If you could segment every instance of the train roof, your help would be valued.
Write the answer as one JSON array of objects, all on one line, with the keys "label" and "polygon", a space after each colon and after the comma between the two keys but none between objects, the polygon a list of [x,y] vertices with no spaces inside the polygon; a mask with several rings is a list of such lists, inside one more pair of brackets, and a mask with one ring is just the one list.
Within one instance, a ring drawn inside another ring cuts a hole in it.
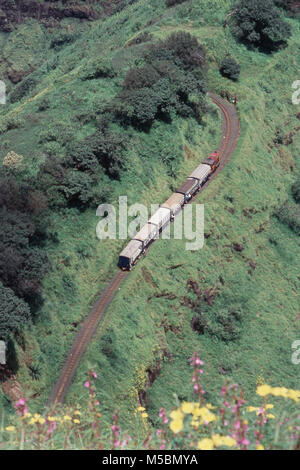
[{"label": "train roof", "polygon": [[150,238],[154,238],[157,232],[157,228],[156,225],[150,224],[149,225],[148,221],[134,237],[134,240],[138,240],[144,242],[144,241],[149,239]]},{"label": "train roof", "polygon": [[198,184],[198,182],[196,179],[192,178],[191,179],[187,179],[178,189],[176,192],[179,193],[184,194],[184,195],[189,193],[195,186],[195,184]]},{"label": "train roof", "polygon": [[141,252],[142,248],[142,242],[138,240],[131,240],[128,244],[123,250],[120,254],[120,257],[124,257],[130,259],[140,250]]}]

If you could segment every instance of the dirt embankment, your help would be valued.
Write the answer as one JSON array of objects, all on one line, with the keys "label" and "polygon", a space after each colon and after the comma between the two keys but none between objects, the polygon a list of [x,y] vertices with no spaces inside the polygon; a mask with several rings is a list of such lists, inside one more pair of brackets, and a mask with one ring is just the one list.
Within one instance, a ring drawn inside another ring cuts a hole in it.
[{"label": "dirt embankment", "polygon": [[27,18],[34,18],[38,20],[60,20],[66,17],[72,17],[81,19],[92,20],[96,19],[100,16],[93,7],[94,2],[75,2],[71,5],[66,4],[62,6],[56,5],[56,1],[47,2],[42,3],[36,0],[16,0],[14,3],[9,0],[2,0],[0,7],[0,30],[6,32],[12,31],[15,25],[23,22]]}]

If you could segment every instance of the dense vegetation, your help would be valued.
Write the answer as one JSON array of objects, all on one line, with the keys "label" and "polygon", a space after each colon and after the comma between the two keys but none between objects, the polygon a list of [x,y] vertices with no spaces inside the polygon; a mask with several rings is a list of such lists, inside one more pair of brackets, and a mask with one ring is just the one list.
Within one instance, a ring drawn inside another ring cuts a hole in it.
[{"label": "dense vegetation", "polygon": [[236,62],[234,58],[230,57],[225,57],[221,64],[220,69],[220,71],[223,76],[233,80],[237,80],[240,74],[240,65]]},{"label": "dense vegetation", "polygon": [[[137,431],[146,437],[148,428],[156,423],[160,407],[170,408],[170,398],[175,392],[181,400],[190,400],[188,356],[198,349],[208,365],[204,383],[211,403],[226,379],[240,383],[252,401],[257,381],[297,388],[296,370],[290,359],[290,344],[296,339],[299,325],[296,295],[299,283],[296,255],[298,248],[296,209],[299,205],[297,188],[299,132],[298,109],[291,104],[291,85],[298,73],[299,24],[295,18],[283,18],[287,10],[271,6],[267,40],[253,2],[244,3],[252,30],[258,29],[260,39],[250,43],[244,35],[223,26],[226,16],[234,10],[236,0],[210,0],[177,2],[169,6],[160,0],[138,0],[134,2],[94,2],[93,9],[103,4],[107,15],[89,21],[79,20],[72,16],[49,22],[23,14],[21,24],[13,23],[10,33],[0,33],[1,74],[7,82],[8,104],[0,109],[0,154],[3,185],[1,212],[6,229],[0,237],[11,262],[1,261],[1,290],[3,337],[10,335],[19,366],[17,376],[27,396],[33,396],[32,409],[42,409],[80,323],[116,268],[117,256],[126,241],[97,241],[95,207],[103,201],[117,204],[119,195],[127,195],[129,203],[161,203],[218,143],[221,131],[220,114],[205,96],[206,88],[228,97],[237,95],[241,124],[241,140],[229,164],[200,197],[206,208],[205,247],[200,253],[186,252],[184,240],[162,240],[156,243],[133,271],[111,305],[96,337],[83,360],[67,400],[74,401],[81,393],[81,384],[91,363],[100,371],[96,387],[103,404],[103,416],[109,420],[117,402],[124,422],[133,433],[136,425],[131,416],[138,403],[146,407],[150,418]],[[233,57],[240,68],[239,80],[229,80],[218,72],[225,57]],[[0,404],[11,410],[7,392],[10,383],[0,397]],[[274,217],[286,202],[290,219]],[[279,24],[281,46],[271,30],[273,24]],[[232,15],[228,21],[233,29],[238,17]]]},{"label": "dense vegetation", "polygon": [[0,221],[1,225],[0,244],[0,287],[1,305],[0,318],[1,322],[0,337],[3,341],[8,339],[12,333],[20,332],[22,328],[31,317],[30,310],[34,310],[39,305],[41,294],[41,281],[49,266],[46,253],[40,246],[44,233],[44,228],[41,213],[46,209],[47,205],[46,199],[42,193],[33,189],[29,185],[19,184],[13,176],[1,177],[0,184]]},{"label": "dense vegetation", "polygon": [[290,27],[288,23],[282,18],[273,0],[242,0],[237,4],[234,16],[235,23],[234,30],[239,38],[250,45],[259,46],[265,50],[275,50],[282,45],[284,45],[291,34]]}]

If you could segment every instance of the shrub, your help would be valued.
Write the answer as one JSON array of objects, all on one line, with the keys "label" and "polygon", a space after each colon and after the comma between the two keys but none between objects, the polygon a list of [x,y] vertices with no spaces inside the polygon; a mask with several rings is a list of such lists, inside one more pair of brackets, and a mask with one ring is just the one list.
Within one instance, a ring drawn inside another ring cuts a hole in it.
[{"label": "shrub", "polygon": [[93,198],[93,188],[94,182],[91,176],[86,173],[80,171],[74,170],[68,170],[62,184],[59,188],[66,198],[68,202],[72,202],[86,204],[90,202]]},{"label": "shrub", "polygon": [[241,0],[237,5],[237,10],[234,16],[235,25],[234,30],[240,39],[248,44],[261,47],[266,50],[276,50],[280,46],[284,44],[291,35],[291,29],[289,24],[283,20],[273,1],[274,0]]},{"label": "shrub", "polygon": [[148,47],[144,57],[147,64],[142,67],[129,70],[124,80],[122,90],[113,101],[112,109],[117,117],[126,125],[130,124],[140,129],[147,130],[157,118],[170,120],[172,111],[185,116],[193,115],[198,119],[205,110],[203,103],[206,91],[204,66],[205,62],[205,51],[195,38],[188,33],[180,32],[171,35],[168,39],[159,42]]},{"label": "shrub", "polygon": [[17,85],[15,87],[11,92],[9,96],[9,98],[10,102],[14,103],[21,100],[23,98],[33,90],[37,84],[36,80],[32,77],[28,76],[30,77],[24,79]]},{"label": "shrub", "polygon": [[238,78],[240,73],[240,66],[236,60],[231,57],[226,57],[223,61],[220,67],[220,73],[225,77],[235,81],[239,79]]},{"label": "shrub", "polygon": [[293,184],[291,189],[293,197],[297,204],[299,204],[300,202],[300,178],[298,178],[298,180]]},{"label": "shrub", "polygon": [[98,59],[94,59],[88,62],[84,71],[81,77],[83,80],[87,80],[103,78],[112,78],[116,75],[111,63],[107,60],[102,58]]},{"label": "shrub", "polygon": [[22,330],[26,323],[30,318],[30,310],[28,305],[22,299],[18,298],[10,288],[4,287],[0,280],[0,339],[6,341],[7,341],[11,334]]},{"label": "shrub", "polygon": [[286,225],[298,235],[300,235],[300,206],[299,204],[291,203],[290,201],[286,201],[275,213],[275,214],[279,221]]},{"label": "shrub", "polygon": [[166,6],[168,7],[172,7],[172,6],[180,4],[186,1],[187,0],[166,0]]}]

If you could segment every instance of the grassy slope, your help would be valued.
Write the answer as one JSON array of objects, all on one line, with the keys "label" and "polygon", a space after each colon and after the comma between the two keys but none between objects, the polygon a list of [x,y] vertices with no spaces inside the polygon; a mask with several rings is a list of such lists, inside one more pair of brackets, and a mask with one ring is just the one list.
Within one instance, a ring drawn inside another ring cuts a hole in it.
[{"label": "grassy slope", "polygon": [[[206,218],[205,231],[212,233],[201,252],[186,252],[184,241],[159,241],[153,245],[147,257],[138,264],[111,305],[94,341],[89,348],[69,395],[70,403],[82,394],[82,382],[90,364],[100,372],[98,387],[104,405],[110,413],[117,402],[126,419],[137,404],[137,392],[145,387],[147,367],[153,367],[162,356],[162,349],[168,349],[173,357],[172,361],[162,360],[161,373],[148,392],[148,408],[153,417],[161,405],[171,405],[173,392],[186,399],[189,395],[189,369],[187,359],[196,348],[206,363],[205,387],[212,397],[221,382],[229,378],[245,385],[248,395],[252,395],[257,381],[263,379],[274,385],[298,386],[299,369],[290,362],[292,340],[296,340],[299,327],[297,316],[297,274],[296,255],[300,245],[295,235],[271,217],[273,211],[287,196],[293,176],[289,170],[289,163],[299,147],[299,135],[295,138],[293,146],[285,148],[285,158],[280,157],[278,149],[267,150],[277,128],[288,132],[297,126],[296,109],[291,103],[291,84],[298,76],[299,24],[292,20],[294,35],[287,49],[271,57],[249,50],[235,42],[229,31],[222,28],[222,20],[230,2],[194,2],[193,10],[188,11],[191,2],[170,10],[164,8],[161,1],[140,2],[102,24],[94,23],[84,37],[90,39],[88,52],[113,55],[116,62],[125,65],[137,52],[137,48],[122,51],[122,45],[141,30],[154,17],[155,24],[145,29],[158,37],[165,37],[172,31],[184,29],[193,33],[207,46],[210,60],[209,89],[216,91],[228,89],[239,94],[242,131],[240,142],[228,166],[197,201],[205,204]],[[20,358],[27,356],[40,366],[42,374],[39,381],[33,383],[23,362],[18,376],[29,395],[38,392],[36,406],[44,402],[75,333],[73,323],[81,320],[114,267],[122,242],[97,242],[95,235],[96,219],[94,210],[79,214],[75,211],[56,216],[49,230],[58,232],[60,244],[48,248],[55,268],[45,281],[46,301],[32,330],[27,333],[27,352],[19,350]],[[127,194],[130,202],[162,202],[175,182],[160,159],[170,148],[178,153],[178,182],[216,145],[220,132],[220,121],[212,112],[207,119],[207,127],[200,128],[193,122],[176,120],[170,125],[157,123],[148,135],[135,135],[134,145],[129,152],[129,168],[121,183],[114,184],[112,199],[116,200],[118,194]],[[48,112],[51,120],[58,115],[62,122],[72,121],[74,109],[89,109],[95,99],[115,94],[117,84],[102,80],[100,84],[77,81],[78,67],[85,59],[79,47],[70,46],[63,50],[59,69],[45,75],[37,92],[50,87],[51,108]],[[182,298],[187,295],[186,282],[188,278],[197,280],[201,288],[216,286],[221,290],[212,309],[216,311],[234,300],[240,301],[244,307],[241,338],[228,344],[209,336],[199,336],[189,327],[193,312],[182,304]],[[46,119],[47,115],[38,118],[37,128],[19,129],[6,134],[8,150],[16,137],[13,149],[22,153],[30,160],[27,171],[32,171],[42,158],[36,137]],[[240,81],[235,85],[219,76],[216,66],[228,51],[243,65]],[[26,105],[20,117],[35,113],[38,100]],[[237,253],[229,246],[234,242],[242,242],[244,236],[246,241],[242,254]],[[250,219],[243,215],[244,208],[255,208],[258,212]],[[162,292],[174,293],[175,299],[155,298]],[[250,259],[258,265],[252,277],[248,272]],[[93,123],[77,130],[83,135],[92,131]],[[187,158],[183,149],[185,143],[193,150],[192,157]],[[83,259],[78,252],[82,247],[91,254]],[[262,222],[265,230],[258,234],[254,231]],[[183,263],[177,270],[167,270],[169,266]],[[219,276],[224,277],[224,287],[219,283]],[[219,367],[228,371],[226,375],[220,374]],[[153,191],[158,189],[161,195],[153,197]],[[271,244],[270,239],[276,240],[277,245]],[[62,263],[67,258],[69,267]]]}]

